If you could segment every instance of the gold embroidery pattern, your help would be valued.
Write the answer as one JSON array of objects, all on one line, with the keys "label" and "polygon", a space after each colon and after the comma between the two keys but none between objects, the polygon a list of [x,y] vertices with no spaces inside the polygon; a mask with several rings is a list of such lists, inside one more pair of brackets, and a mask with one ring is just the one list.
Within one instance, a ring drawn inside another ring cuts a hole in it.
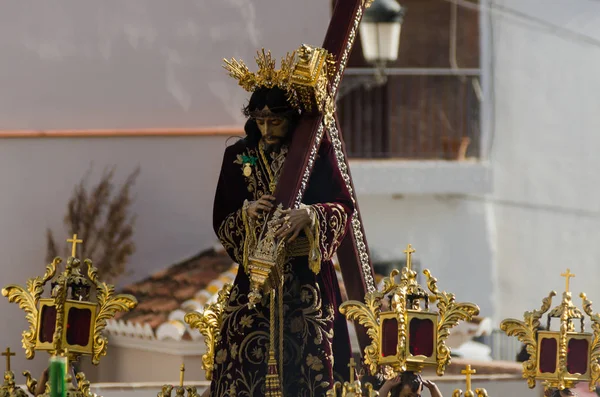
[{"label": "gold embroidery pattern", "polygon": [[[284,390],[289,391],[293,390],[293,395],[307,397],[324,395],[333,380],[332,375],[333,358],[332,354],[334,309],[331,305],[323,303],[320,289],[318,284],[300,282],[299,277],[293,273],[293,269],[303,265],[297,262],[307,260],[298,258],[287,262],[285,266],[285,280],[283,301],[284,323]],[[269,299],[265,299],[253,309],[247,308],[247,296],[237,285],[232,288],[229,301],[224,310],[222,335],[225,335],[216,349],[214,373],[211,396],[251,396],[264,394],[265,378],[269,347]]]},{"label": "gold embroidery pattern", "polygon": [[[327,204],[316,204],[312,205],[317,215],[317,219],[315,223],[318,224],[320,232],[320,243],[321,253],[323,260],[331,260],[339,246],[347,224],[348,215],[340,204],[334,203],[329,203]],[[330,233],[324,233],[321,231],[327,231]]]},{"label": "gold embroidery pattern", "polygon": [[244,234],[246,229],[242,213],[244,209],[239,209],[226,217],[221,224],[216,235],[225,249],[229,252],[233,254],[233,256],[238,263],[243,263],[243,244],[239,244],[245,240]]}]

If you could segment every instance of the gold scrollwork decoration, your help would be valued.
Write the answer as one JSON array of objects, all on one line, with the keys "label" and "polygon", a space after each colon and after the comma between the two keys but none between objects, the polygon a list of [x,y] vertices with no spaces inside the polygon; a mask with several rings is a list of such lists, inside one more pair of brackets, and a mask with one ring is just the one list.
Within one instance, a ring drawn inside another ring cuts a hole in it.
[{"label": "gold scrollwork decoration", "polygon": [[367,329],[367,334],[371,340],[371,344],[365,347],[364,352],[364,361],[372,374],[376,373],[378,368],[380,345],[379,347],[380,335],[379,322],[378,318],[380,313],[381,305],[381,300],[384,294],[376,291],[368,293],[365,297],[365,303],[357,301],[346,301],[340,305],[339,310],[349,320],[356,321]]},{"label": "gold scrollwork decoration", "polygon": [[581,293],[580,296],[583,302],[583,310],[590,318],[592,323],[591,326],[594,334],[590,348],[590,371],[591,379],[589,383],[589,390],[592,392],[596,390],[596,386],[600,381],[600,315],[592,310],[592,301],[588,299],[585,293]]},{"label": "gold scrollwork decoration", "polygon": [[508,336],[515,336],[520,342],[524,344],[529,355],[529,359],[523,362],[523,378],[527,379],[529,388],[534,388],[536,383],[537,351],[537,338],[536,333],[540,326],[540,319],[550,308],[552,302],[552,298],[557,295],[555,291],[551,291],[549,295],[542,300],[542,305],[539,310],[529,311],[525,312],[523,321],[511,318],[503,320],[500,325],[501,330],[505,332]]},{"label": "gold scrollwork decoration", "polygon": [[134,296],[127,294],[115,294],[114,286],[98,280],[98,269],[94,267],[91,260],[87,259],[85,262],[88,267],[88,277],[95,286],[98,305],[98,312],[95,322],[93,340],[94,341],[93,350],[92,363],[97,365],[101,357],[106,355],[108,339],[103,333],[109,319],[113,318],[117,312],[128,311],[132,309],[137,305],[137,301]]},{"label": "gold scrollwork decoration", "polygon": [[427,286],[435,298],[439,316],[437,347],[437,358],[438,362],[437,373],[440,377],[444,374],[445,368],[451,362],[451,353],[445,342],[450,334],[450,330],[457,325],[459,321],[467,321],[479,313],[479,307],[473,303],[465,302],[456,302],[454,294],[449,293],[439,290],[437,286],[437,279],[433,277],[428,269],[424,269],[423,273],[427,278]]},{"label": "gold scrollwork decoration", "polygon": [[214,368],[215,350],[221,336],[220,333],[223,321],[223,313],[227,303],[232,288],[232,284],[225,284],[222,289],[218,292],[217,302],[207,305],[202,313],[198,312],[190,312],[185,315],[184,320],[192,329],[197,329],[204,337],[206,348],[206,352],[202,357],[202,366],[206,373],[206,379],[211,381]]},{"label": "gold scrollwork decoration", "polygon": [[35,356],[36,332],[38,313],[38,302],[44,291],[44,285],[55,276],[58,265],[63,261],[59,258],[55,258],[51,263],[46,266],[45,274],[28,280],[25,288],[19,285],[11,284],[2,289],[2,295],[8,298],[9,302],[18,304],[20,309],[24,310],[26,314],[26,319],[29,325],[29,329],[22,332],[22,345],[25,350],[25,355],[27,359],[31,359]]}]

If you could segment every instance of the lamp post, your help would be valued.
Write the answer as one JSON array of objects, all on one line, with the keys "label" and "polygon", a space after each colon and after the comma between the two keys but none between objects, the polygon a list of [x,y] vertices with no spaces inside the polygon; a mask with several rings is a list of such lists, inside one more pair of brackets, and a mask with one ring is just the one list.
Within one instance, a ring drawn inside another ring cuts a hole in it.
[{"label": "lamp post", "polygon": [[364,58],[368,62],[374,65],[377,69],[376,78],[378,85],[383,84],[387,80],[384,71],[386,64],[397,60],[398,56],[401,30],[405,9],[395,0],[374,0],[370,7],[366,9],[361,23],[359,27]]}]

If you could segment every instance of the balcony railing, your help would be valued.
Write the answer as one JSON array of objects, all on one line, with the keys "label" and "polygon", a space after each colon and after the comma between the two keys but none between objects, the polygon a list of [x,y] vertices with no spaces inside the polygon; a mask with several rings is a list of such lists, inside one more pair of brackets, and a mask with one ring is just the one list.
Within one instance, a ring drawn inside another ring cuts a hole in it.
[{"label": "balcony railing", "polygon": [[478,157],[480,141],[480,111],[481,93],[479,81],[480,69],[463,69],[459,71],[448,69],[386,69],[387,82],[380,86],[373,86],[375,70],[367,68],[349,68],[344,77],[338,98],[338,114],[348,154],[353,158],[372,158],[433,159],[459,160],[469,157]]}]

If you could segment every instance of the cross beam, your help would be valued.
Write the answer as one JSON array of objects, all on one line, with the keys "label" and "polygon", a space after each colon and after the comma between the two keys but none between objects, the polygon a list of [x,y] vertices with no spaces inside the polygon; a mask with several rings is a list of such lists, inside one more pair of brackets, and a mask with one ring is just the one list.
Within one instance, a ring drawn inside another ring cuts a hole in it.
[{"label": "cross beam", "polygon": [[[300,204],[310,176],[322,137],[327,133],[335,151],[337,164],[353,200],[355,208],[350,229],[337,251],[344,282],[349,299],[363,301],[366,293],[375,290],[374,275],[356,196],[351,176],[344,145],[336,115],[330,120],[324,121],[321,114],[305,114],[301,119],[293,135],[290,147],[278,185],[274,194],[278,203],[282,203],[285,208],[297,208]],[[345,0],[336,2],[327,32],[322,47],[332,54],[336,62],[332,81],[330,83],[329,92],[334,101],[356,37],[364,9],[373,0]],[[361,348],[364,349],[370,342],[365,329],[355,322]]]}]

